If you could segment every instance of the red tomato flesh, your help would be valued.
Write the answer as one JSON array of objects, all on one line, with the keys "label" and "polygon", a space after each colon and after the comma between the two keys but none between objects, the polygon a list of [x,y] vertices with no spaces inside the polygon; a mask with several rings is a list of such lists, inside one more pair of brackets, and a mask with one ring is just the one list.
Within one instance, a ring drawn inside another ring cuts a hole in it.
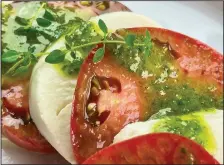
[{"label": "red tomato flesh", "polygon": [[[144,116],[147,116],[147,111],[148,105],[141,87],[142,83],[142,78],[129,72],[117,64],[107,51],[106,55],[102,61],[96,64],[92,63],[94,50],[85,61],[81,68],[75,93],[75,98],[73,105],[73,111],[71,119],[71,135],[75,158],[80,163],[97,151],[111,144],[115,135],[127,124],[133,122],[144,119]],[[164,43],[168,43],[175,57],[175,66],[185,72],[187,77],[196,77],[197,82],[206,80],[206,82],[217,83],[218,91],[222,91],[223,79],[223,59],[222,55],[206,45],[194,39],[179,33],[164,29],[158,28],[146,28],[136,28],[126,29],[128,32],[136,34],[144,35],[147,29],[149,31],[152,39]],[[94,90],[97,95],[93,97],[91,93],[91,89],[94,83],[92,80],[96,78],[101,87],[100,91]],[[95,111],[91,113],[86,110],[88,106]],[[108,79],[106,87],[103,85],[105,79]],[[123,36],[122,31],[118,31],[117,34]],[[124,84],[129,87],[125,88],[124,89]],[[115,85],[115,90],[113,90],[113,85]],[[121,86],[121,92],[119,90]]]},{"label": "red tomato flesh", "polygon": [[182,136],[174,134],[168,133],[154,133],[146,135],[139,136],[110,146],[96,153],[86,160],[83,164],[219,164],[218,161],[213,158],[203,147],[191,140]]},{"label": "red tomato flesh", "polygon": [[[29,84],[28,80],[26,81],[19,81],[13,84],[7,83],[2,91],[2,100],[3,104],[2,111],[2,131],[5,136],[14,143],[19,146],[28,150],[36,152],[46,153],[55,152],[55,150],[41,134],[35,125],[32,121],[30,117],[29,111],[28,96],[28,90]],[[7,123],[13,122],[13,120],[18,120],[18,119],[22,120],[22,125],[21,122],[18,126],[18,128],[14,125],[6,124]],[[5,119],[7,122],[5,124]]]},{"label": "red tomato flesh", "polygon": [[106,52],[103,60],[95,65],[93,62],[93,56],[96,52],[92,51],[82,66],[78,79],[75,94],[75,100],[73,106],[73,111],[71,119],[71,129],[72,143],[73,145],[75,158],[80,163],[82,162],[97,151],[111,144],[115,135],[126,125],[129,123],[138,121],[143,119],[146,107],[146,103],[144,99],[144,93],[140,89],[141,81],[139,77],[129,72],[114,61],[113,57]]},{"label": "red tomato flesh", "polygon": [[137,34],[144,34],[147,29],[150,33],[152,39],[158,40],[163,43],[168,43],[170,46],[173,52],[176,56],[177,60],[176,62],[178,67],[179,67],[183,70],[191,77],[206,77],[206,79],[211,79],[211,81],[215,80],[222,88],[223,84],[223,58],[222,54],[219,53],[207,45],[197,40],[190,37],[170,30],[158,28],[149,28],[144,27],[140,28],[133,28],[127,29],[129,32]]}]

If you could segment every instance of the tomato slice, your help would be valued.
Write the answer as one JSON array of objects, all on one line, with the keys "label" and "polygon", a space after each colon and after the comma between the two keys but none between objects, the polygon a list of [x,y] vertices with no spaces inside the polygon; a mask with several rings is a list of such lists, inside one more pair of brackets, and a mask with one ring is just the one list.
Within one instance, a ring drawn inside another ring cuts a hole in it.
[{"label": "tomato slice", "polygon": [[44,153],[55,152],[54,148],[50,145],[40,133],[33,122],[32,121],[30,117],[29,111],[28,98],[28,90],[29,84],[28,80],[26,81],[19,81],[13,84],[7,85],[5,85],[3,90],[2,91],[2,101],[3,105],[2,110],[2,131],[5,136],[14,143],[23,148],[36,152],[40,152]]},{"label": "tomato slice", "polygon": [[182,136],[176,134],[166,133],[152,133],[127,140],[110,146],[96,153],[86,160],[83,164],[219,164],[218,161],[213,158],[203,147],[191,140]]},{"label": "tomato slice", "polygon": [[128,123],[135,122],[139,120],[143,120],[144,114],[146,110],[146,102],[143,91],[140,90],[141,83],[141,79],[134,74],[128,71],[115,62],[112,55],[111,57],[107,51],[102,61],[96,64],[93,63],[93,56],[95,53],[94,49],[83,64],[80,71],[75,92],[75,98],[73,105],[73,110],[71,120],[71,134],[74,153],[76,160],[80,163],[97,151],[111,144],[115,135]]},{"label": "tomato slice", "polygon": [[4,108],[5,107],[7,108],[9,112],[13,113],[13,114],[21,116],[26,117],[25,115],[28,115],[29,111],[28,100],[28,86],[29,86],[28,82],[24,82],[26,83],[23,83],[8,87],[7,89],[2,90],[2,96]]},{"label": "tomato slice", "polygon": [[[92,63],[94,50],[85,61],[81,68],[75,93],[75,98],[73,106],[73,111],[71,121],[71,136],[76,160],[81,163],[84,160],[89,156],[99,150],[111,144],[114,136],[124,126],[129,123],[144,119],[143,118],[147,108],[147,102],[144,98],[144,94],[141,90],[142,79],[128,72],[113,61],[117,61],[111,57],[107,51],[104,60],[96,64]],[[184,70],[187,76],[196,76],[201,82],[203,78],[209,81],[216,82],[221,90],[223,83],[223,59],[222,55],[206,45],[194,39],[179,33],[164,29],[158,28],[146,28],[136,28],[126,29],[128,32],[137,34],[144,35],[147,29],[150,33],[152,39],[157,40],[163,43],[168,43],[176,58],[176,64],[180,69]],[[124,35],[123,30],[117,31],[118,35]],[[92,110],[94,111],[88,111],[88,109]]]},{"label": "tomato slice", "polygon": [[158,40],[163,43],[167,43],[170,45],[171,49],[175,54],[177,59],[177,65],[186,72],[189,76],[200,77],[204,77],[207,79],[215,80],[221,87],[223,84],[223,58],[222,54],[219,53],[207,45],[197,40],[190,37],[170,30],[159,28],[148,28],[145,27],[141,28],[134,28],[126,29],[130,32],[137,34],[144,34],[147,29],[150,33],[152,39],[154,39]]}]

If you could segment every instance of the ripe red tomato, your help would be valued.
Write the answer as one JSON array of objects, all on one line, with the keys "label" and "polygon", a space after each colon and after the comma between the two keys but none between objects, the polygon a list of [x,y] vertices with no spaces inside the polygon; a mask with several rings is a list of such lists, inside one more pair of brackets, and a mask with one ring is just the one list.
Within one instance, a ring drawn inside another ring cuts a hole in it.
[{"label": "ripe red tomato", "polygon": [[71,120],[71,130],[72,142],[76,159],[79,163],[83,161],[98,150],[99,150],[111,144],[115,135],[127,124],[133,122],[143,119],[147,104],[144,95],[143,91],[140,90],[141,82],[140,78],[119,65],[120,64],[115,63],[113,58],[107,51],[103,60],[95,65],[93,62],[93,56],[95,53],[93,50],[85,61],[81,68],[78,79],[75,94],[75,100],[73,104],[73,110]]},{"label": "ripe red tomato", "polygon": [[207,45],[197,40],[190,37],[170,30],[158,28],[131,28],[126,30],[130,31],[129,32],[137,34],[144,34],[147,29],[150,33],[152,39],[154,39],[158,40],[163,43],[168,43],[176,56],[177,61],[176,59],[177,66],[184,70],[188,75],[188,76],[201,77],[205,77],[205,79],[209,79],[214,80],[221,86],[223,86],[223,58],[222,54],[219,53]]},{"label": "ripe red tomato", "polygon": [[168,133],[154,133],[146,135],[139,136],[110,146],[96,153],[86,160],[83,164],[219,164],[218,161],[213,158],[203,147],[191,140],[182,136],[174,134]]},{"label": "ripe red tomato", "polygon": [[[51,152],[55,152],[54,148],[50,145],[46,139],[41,135],[39,131],[31,120],[29,112],[28,95],[28,89],[29,85],[28,81],[23,81],[21,82],[16,82],[6,86],[2,91],[2,100],[3,104],[2,113],[2,131],[5,136],[14,143],[21,147],[32,151],[39,152],[47,153]],[[19,120],[20,121],[19,123],[15,122]]]},{"label": "ripe red tomato", "polygon": [[[80,163],[97,151],[111,144],[114,137],[126,124],[140,120],[142,120],[147,112],[147,105],[144,94],[141,87],[142,82],[142,78],[138,77],[134,74],[128,72],[114,61],[107,51],[106,55],[102,61],[96,64],[92,63],[94,51],[92,52],[84,63],[81,68],[75,93],[75,98],[73,106],[73,111],[71,121],[71,134],[74,151],[74,154],[78,162]],[[131,29],[127,29],[128,32],[136,34],[145,34],[146,30],[150,31],[151,38],[159,41],[163,43],[168,43],[176,58],[176,66],[185,71],[187,77],[196,76],[198,81],[206,80],[207,81],[217,82],[219,89],[222,89],[223,79],[223,72],[222,68],[223,64],[223,59],[222,55],[206,45],[196,40],[179,33],[164,29],[156,28],[133,28]],[[118,35],[123,35],[122,32]],[[94,111],[88,111],[88,109],[92,110]],[[125,86],[129,86],[126,89]]]}]

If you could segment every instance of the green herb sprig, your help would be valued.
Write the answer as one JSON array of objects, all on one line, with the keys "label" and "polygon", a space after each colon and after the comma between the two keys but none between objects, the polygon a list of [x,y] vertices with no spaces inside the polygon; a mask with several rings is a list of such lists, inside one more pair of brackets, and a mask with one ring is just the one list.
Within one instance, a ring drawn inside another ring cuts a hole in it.
[{"label": "green herb sprig", "polygon": [[71,50],[64,49],[60,50],[55,50],[49,54],[45,60],[45,62],[53,64],[64,62],[65,56],[70,50],[74,51],[78,49],[82,48],[99,44],[103,44],[103,46],[96,51],[94,56],[93,58],[93,62],[95,63],[99,62],[103,59],[105,52],[105,45],[108,44],[125,44],[130,47],[136,46],[140,46],[145,48],[145,53],[146,55],[150,55],[151,43],[151,38],[148,30],[146,30],[146,34],[145,38],[144,43],[135,43],[136,35],[132,34],[128,34],[124,39],[125,40],[108,40],[107,37],[109,35],[107,26],[106,25],[104,21],[100,19],[98,22],[98,25],[100,29],[103,33],[104,34],[102,40],[91,42],[80,45],[73,47],[70,48]]},{"label": "green herb sprig", "polygon": [[[84,48],[92,46],[99,44],[103,44],[103,46],[96,51],[93,58],[93,62],[96,63],[100,62],[103,58],[104,57],[106,44],[123,44],[128,46],[129,47],[143,47],[144,49],[145,55],[150,55],[151,46],[151,38],[148,30],[146,30],[146,34],[144,40],[144,42],[140,43],[136,42],[136,35],[132,34],[127,34],[124,38],[120,40],[117,40],[109,39],[110,32],[109,34],[108,29],[104,21],[100,19],[98,22],[98,25],[100,29],[103,33],[104,34],[102,38],[96,41],[93,41],[73,46],[66,46],[65,48],[61,49],[57,49],[50,52],[42,52],[34,55],[32,50],[31,52],[25,53],[20,53],[13,50],[8,51],[2,55],[2,61],[6,63],[16,63],[5,73],[7,74],[11,74],[16,73],[15,70],[21,71],[26,70],[30,67],[33,61],[37,61],[38,58],[43,55],[47,55],[46,59],[45,57],[45,62],[52,64],[56,64],[60,63],[65,62],[65,56],[70,53],[71,57],[74,59],[72,63],[71,61],[67,66],[64,67],[71,69],[69,70],[77,70],[77,66],[73,66],[76,69],[72,68],[72,64],[79,64],[79,68],[84,59],[77,58],[71,55],[77,50],[81,50],[79,49]],[[57,17],[54,16],[54,15],[47,11],[45,11],[44,18],[50,21],[50,20],[54,21]],[[27,23],[26,20],[22,19],[18,19],[17,21],[24,25]],[[75,27],[76,30],[79,27]],[[29,62],[24,62],[27,61]]]}]

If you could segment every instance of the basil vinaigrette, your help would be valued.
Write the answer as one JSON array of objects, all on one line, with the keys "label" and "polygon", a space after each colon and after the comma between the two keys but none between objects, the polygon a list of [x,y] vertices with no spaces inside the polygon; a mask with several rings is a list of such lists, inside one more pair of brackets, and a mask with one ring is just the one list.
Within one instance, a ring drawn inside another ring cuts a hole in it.
[{"label": "basil vinaigrette", "polygon": [[[167,116],[176,115],[188,114],[196,111],[207,110],[213,108],[218,109],[222,109],[223,105],[222,90],[218,89],[217,85],[215,81],[203,81],[201,77],[193,78],[189,77],[185,71],[179,67],[177,63],[178,56],[171,48],[168,44],[160,42],[156,40],[151,40],[152,44],[149,56],[145,56],[144,52],[145,50],[140,47],[134,47],[130,48],[125,45],[118,44],[114,45],[108,45],[108,48],[113,56],[115,57],[115,61],[119,63],[124,67],[125,67],[131,72],[138,74],[142,79],[142,87],[147,95],[148,104],[149,104],[147,112],[145,115],[146,120],[152,115],[156,113],[161,109],[170,108],[171,110],[166,114]],[[137,36],[135,43],[144,40],[144,36]],[[127,33],[122,30],[122,32],[119,31],[116,33],[124,35]]]},{"label": "basil vinaigrette", "polygon": [[[167,108],[172,109],[165,115],[180,115],[211,108],[222,109],[223,104],[222,93],[217,87],[216,82],[209,81],[204,81],[200,78],[191,78],[181,69],[177,63],[178,56],[167,43],[162,43],[156,40],[151,40],[150,35],[146,30],[146,35],[136,35],[128,34],[126,30],[119,30],[114,34],[109,33],[110,31],[102,21],[97,24],[85,21],[77,17],[77,13],[66,8],[60,9],[55,9],[44,3],[38,2],[32,2],[28,3],[18,3],[18,7],[9,6],[5,6],[4,11],[13,17],[8,17],[4,13],[3,30],[2,38],[3,44],[2,54],[6,56],[9,51],[16,56],[7,61],[2,63],[2,70],[3,74],[14,76],[23,73],[28,70],[30,72],[40,56],[47,55],[45,61],[54,65],[56,69],[64,76],[77,76],[82,63],[92,49],[99,43],[104,44],[103,49],[97,52],[98,56],[94,57],[95,61],[102,59],[104,53],[107,48],[114,57],[114,62],[117,62],[128,70],[137,74],[142,80],[140,84],[147,96],[148,108],[145,115],[145,120],[162,109]],[[21,11],[25,9],[33,11],[29,13]],[[18,42],[10,40],[18,39]]]},{"label": "basil vinaigrette", "polygon": [[168,132],[178,134],[189,138],[197,142],[206,148],[209,152],[214,153],[215,150],[217,146],[216,145],[215,139],[209,125],[207,123],[203,116],[203,115],[207,113],[200,112],[202,113],[197,113],[180,116],[173,116],[164,118],[159,121],[154,125],[152,129],[153,129],[152,132]]}]

